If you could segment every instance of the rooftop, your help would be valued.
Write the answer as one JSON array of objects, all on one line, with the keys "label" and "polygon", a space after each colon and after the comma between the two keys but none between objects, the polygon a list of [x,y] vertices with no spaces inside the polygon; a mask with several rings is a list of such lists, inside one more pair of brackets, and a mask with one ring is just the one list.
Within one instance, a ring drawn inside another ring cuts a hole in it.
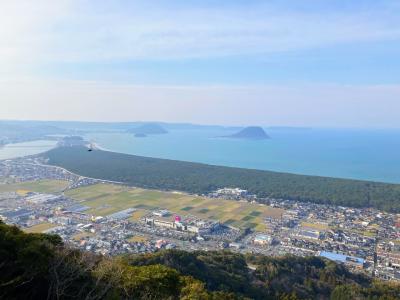
[{"label": "rooftop", "polygon": [[319,255],[322,257],[324,257],[337,262],[345,263],[352,262],[356,264],[363,265],[365,261],[364,259],[356,257],[351,256],[347,256],[342,254],[331,252],[321,251]]}]

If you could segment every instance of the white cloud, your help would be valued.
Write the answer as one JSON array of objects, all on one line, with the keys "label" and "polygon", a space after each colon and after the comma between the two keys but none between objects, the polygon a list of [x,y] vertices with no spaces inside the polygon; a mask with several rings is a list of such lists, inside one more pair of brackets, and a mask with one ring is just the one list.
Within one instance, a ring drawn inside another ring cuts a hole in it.
[{"label": "white cloud", "polygon": [[115,5],[101,1],[63,0],[24,0],[3,0],[0,4],[0,62],[21,67],[42,62],[68,62],[108,61],[134,59],[169,59],[204,58],[231,55],[250,55],[327,46],[342,43],[399,39],[400,33],[399,11],[388,11],[385,7],[371,11],[324,12],[312,11],[294,12],[264,4],[218,7],[218,6],[198,8],[186,5],[181,9],[175,5],[145,5],[139,1],[127,1],[123,6],[117,1]]}]

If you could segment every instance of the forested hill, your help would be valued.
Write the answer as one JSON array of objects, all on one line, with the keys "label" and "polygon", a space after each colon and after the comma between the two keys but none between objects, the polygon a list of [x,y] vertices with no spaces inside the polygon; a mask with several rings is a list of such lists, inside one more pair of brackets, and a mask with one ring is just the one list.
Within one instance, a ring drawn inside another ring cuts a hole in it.
[{"label": "forested hill", "polygon": [[202,194],[224,187],[238,187],[246,189],[260,197],[270,197],[339,205],[354,207],[372,207],[393,212],[400,212],[400,185],[364,181],[300,175],[267,171],[217,166],[171,160],[144,157],[97,150],[89,152],[83,147],[59,147],[42,154],[42,156],[48,158],[49,164],[60,166],[80,175],[96,178],[123,182],[130,185],[141,187],[168,190],[178,190],[191,193]]},{"label": "forested hill", "polygon": [[[207,252],[199,251],[191,253],[177,250],[163,251],[156,253],[112,258],[72,249],[63,245],[60,237],[53,235],[24,233],[17,228],[6,225],[0,221],[0,299],[14,300],[35,299],[91,299],[127,299],[204,300],[275,299],[279,300],[316,299],[327,300],[376,299],[388,300],[397,299],[400,292],[400,286],[376,281],[364,276],[351,273],[342,266],[330,261],[315,257],[303,258],[290,256],[275,258],[259,255],[244,255],[223,251]],[[254,270],[248,269],[249,265],[253,266]]]}]

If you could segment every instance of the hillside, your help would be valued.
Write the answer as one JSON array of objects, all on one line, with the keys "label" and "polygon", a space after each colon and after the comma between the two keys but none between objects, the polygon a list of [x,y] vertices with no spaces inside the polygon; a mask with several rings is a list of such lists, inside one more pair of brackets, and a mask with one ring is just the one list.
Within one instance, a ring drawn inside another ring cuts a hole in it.
[{"label": "hillside", "polygon": [[0,299],[14,300],[29,299],[145,299],[236,299],[225,293],[213,293],[206,290],[203,283],[189,276],[181,275],[177,270],[158,264],[143,266],[131,266],[119,259],[112,259],[86,252],[82,252],[65,247],[58,236],[42,234],[27,234],[14,227],[3,224],[0,219]]},{"label": "hillside", "polygon": [[16,143],[20,142],[31,141],[41,139],[51,139],[55,137],[49,137],[49,135],[61,134],[65,134],[70,133],[66,130],[54,126],[48,125],[30,125],[26,122],[8,121],[0,121],[0,144]]},{"label": "hillside", "polygon": [[268,139],[270,138],[266,133],[263,128],[254,126],[250,127],[247,127],[232,135],[226,136],[228,138],[242,139],[255,140],[259,140]]},{"label": "hillside", "polygon": [[[273,258],[264,256],[244,255],[221,251],[217,252],[188,252],[176,250],[148,254],[111,258],[71,249],[64,246],[59,236],[42,234],[27,234],[14,227],[6,225],[0,221],[0,299],[184,299],[188,300],[269,299],[384,299],[388,300],[395,299],[400,292],[400,286],[373,281],[367,277],[350,273],[343,266],[318,258],[305,258],[291,257]],[[255,272],[248,269],[247,264],[255,266]]]},{"label": "hillside", "polygon": [[[172,268],[187,276],[190,276],[205,283],[205,287],[212,291],[228,291],[240,296],[252,299],[330,299],[334,300],[371,299],[396,299],[400,291],[400,285],[392,285],[374,281],[370,278],[363,275],[351,273],[344,267],[333,262],[316,257],[305,257],[286,256],[274,258],[262,255],[255,255],[251,254],[245,255],[223,251],[206,252],[202,251],[188,252],[177,250],[172,250],[150,254],[127,256],[124,261],[134,266],[147,266],[159,264]],[[252,265],[256,270],[249,271],[248,265]]]},{"label": "hillside", "polygon": [[60,147],[47,152],[41,155],[48,159],[49,164],[61,166],[75,173],[85,176],[121,182],[135,186],[166,190],[178,190],[191,193],[202,194],[224,187],[231,186],[246,189],[260,197],[271,197],[356,207],[373,207],[393,212],[400,212],[400,185],[313,176],[308,176],[266,171],[226,167],[162,159],[158,159],[117,153],[97,150],[89,152],[84,147]]}]

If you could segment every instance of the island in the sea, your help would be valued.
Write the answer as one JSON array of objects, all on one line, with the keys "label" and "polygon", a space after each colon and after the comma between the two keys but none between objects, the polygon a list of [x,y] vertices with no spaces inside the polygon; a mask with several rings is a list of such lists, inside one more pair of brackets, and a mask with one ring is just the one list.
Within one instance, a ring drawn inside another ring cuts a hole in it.
[{"label": "island in the sea", "polygon": [[270,138],[264,130],[263,128],[256,126],[251,126],[245,128],[234,134],[226,136],[223,137],[227,138],[244,139],[253,140],[261,140],[268,139]]},{"label": "island in the sea", "polygon": [[149,124],[144,124],[136,128],[133,128],[128,130],[129,132],[134,134],[136,138],[137,137],[145,137],[149,135],[154,135],[165,134],[169,132],[160,125],[155,123],[147,123]]}]

